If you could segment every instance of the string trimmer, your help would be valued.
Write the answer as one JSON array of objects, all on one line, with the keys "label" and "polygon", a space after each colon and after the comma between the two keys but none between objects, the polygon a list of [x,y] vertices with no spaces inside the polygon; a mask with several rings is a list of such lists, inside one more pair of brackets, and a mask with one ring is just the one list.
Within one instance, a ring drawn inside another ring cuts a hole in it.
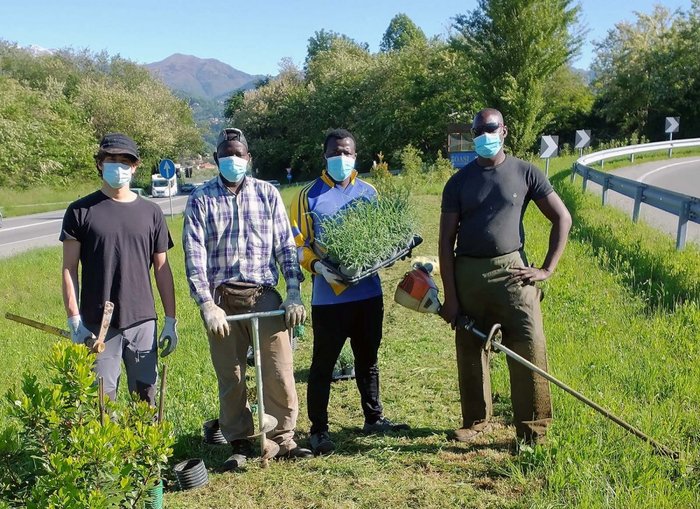
[{"label": "string trimmer", "polygon": [[[674,459],[679,459],[680,453],[664,446],[594,402],[568,386],[540,368],[525,359],[500,343],[500,335],[496,335],[501,328],[500,324],[494,324],[487,334],[475,327],[474,321],[466,317],[460,317],[456,325],[457,328],[471,333],[482,341],[485,350],[500,351],[512,359],[545,378],[617,424],[632,434],[650,444],[656,452]],[[424,313],[437,314],[441,308],[438,289],[428,270],[420,265],[406,274],[397,287],[394,298],[397,303],[412,310]]]}]

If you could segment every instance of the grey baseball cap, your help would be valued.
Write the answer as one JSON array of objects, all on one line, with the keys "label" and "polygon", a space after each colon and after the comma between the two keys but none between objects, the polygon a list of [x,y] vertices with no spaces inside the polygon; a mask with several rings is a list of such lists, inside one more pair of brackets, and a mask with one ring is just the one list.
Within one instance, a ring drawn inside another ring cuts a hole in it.
[{"label": "grey baseball cap", "polygon": [[219,134],[217,141],[217,150],[221,144],[228,141],[238,141],[244,145],[248,150],[248,145],[245,137],[243,133],[240,129],[234,128],[224,128]]}]

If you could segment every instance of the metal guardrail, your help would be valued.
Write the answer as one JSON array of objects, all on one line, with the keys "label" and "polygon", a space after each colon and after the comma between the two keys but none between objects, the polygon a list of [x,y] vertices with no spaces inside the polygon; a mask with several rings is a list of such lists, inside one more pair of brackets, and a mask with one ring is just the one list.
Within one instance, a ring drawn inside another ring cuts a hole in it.
[{"label": "metal guardrail", "polygon": [[700,225],[700,199],[660,188],[593,169],[590,165],[600,162],[602,168],[606,159],[618,158],[628,156],[633,160],[635,154],[663,150],[668,150],[670,158],[673,148],[680,148],[700,146],[700,138],[694,138],[627,146],[595,152],[579,158],[572,166],[571,181],[573,182],[577,173],[583,177],[582,187],[585,192],[589,180],[600,185],[602,189],[602,204],[606,206],[608,190],[612,190],[635,200],[632,216],[634,222],[638,221],[640,208],[642,203],[646,204],[677,216],[678,220],[676,243],[676,249],[680,250],[684,248],[686,241],[688,220]]}]

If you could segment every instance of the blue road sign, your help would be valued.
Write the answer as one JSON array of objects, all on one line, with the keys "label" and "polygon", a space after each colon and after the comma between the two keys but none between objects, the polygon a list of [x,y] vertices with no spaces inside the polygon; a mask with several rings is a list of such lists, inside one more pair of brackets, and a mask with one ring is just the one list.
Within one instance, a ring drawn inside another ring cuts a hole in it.
[{"label": "blue road sign", "polygon": [[164,178],[168,179],[172,178],[175,174],[175,165],[173,161],[168,159],[162,159],[160,162],[158,167],[160,175]]},{"label": "blue road sign", "polygon": [[449,157],[452,164],[455,168],[461,168],[477,158],[477,155],[475,151],[460,151],[458,152],[450,152]]}]

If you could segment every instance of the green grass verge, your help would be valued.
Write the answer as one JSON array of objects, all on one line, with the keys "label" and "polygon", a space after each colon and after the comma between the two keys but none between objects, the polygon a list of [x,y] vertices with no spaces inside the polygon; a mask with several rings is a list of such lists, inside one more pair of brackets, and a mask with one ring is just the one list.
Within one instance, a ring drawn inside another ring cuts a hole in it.
[{"label": "green grass verge", "polygon": [[10,189],[0,187],[0,210],[4,217],[18,216],[57,210],[64,208],[70,203],[82,196],[93,193],[100,183],[96,181],[78,183],[70,188],[59,189],[46,187],[32,187],[26,190]]},{"label": "green grass verge", "polygon": [[[570,242],[555,276],[544,284],[546,297],[543,303],[551,373],[666,445],[684,452],[679,463],[652,454],[651,448],[560,390],[552,387],[555,416],[548,445],[514,454],[507,369],[502,354],[493,359],[492,374],[497,430],[478,444],[466,445],[448,441],[445,433],[459,426],[459,405],[452,333],[438,318],[401,309],[391,298],[397,283],[410,264],[403,261],[382,272],[385,301],[384,339],[380,352],[382,397],[387,417],[411,424],[412,430],[403,435],[369,438],[357,433],[363,419],[354,382],[334,383],[329,407],[331,431],[339,449],[333,456],[292,463],[273,462],[267,471],[253,463],[244,474],[217,474],[210,470],[210,485],[192,492],[167,492],[164,505],[171,508],[231,507],[347,508],[380,507],[568,508],[573,507],[700,507],[700,414],[700,336],[700,253],[693,247],[679,253],[673,249],[674,240],[641,224],[634,225],[624,213],[600,207],[598,198],[580,194],[580,181],[570,185],[568,178],[572,157],[551,161],[552,180],[572,212],[574,224]],[[176,247],[171,254],[176,286],[181,343],[177,351],[165,361],[170,365],[166,413],[177,433],[174,460],[201,456],[212,470],[228,456],[228,448],[202,445],[201,424],[217,415],[216,381],[197,308],[188,295],[181,248]],[[0,261],[0,312],[8,311],[61,326],[65,323],[60,291],[60,249],[51,248]],[[0,373],[0,393],[18,381],[20,373],[37,365],[54,338],[6,320],[0,320],[0,344],[4,368]],[[414,196],[424,242],[413,254],[437,255],[439,192]],[[309,424],[306,414],[306,382],[311,355],[311,323],[294,358],[301,411],[298,424],[299,440],[304,444]],[[532,206],[526,216],[529,257],[536,263],[543,259],[549,230],[547,221]],[[169,223],[178,247],[182,224],[178,217]],[[310,287],[308,281],[302,284],[304,300],[309,303]],[[288,203],[296,189],[282,189]]]}]

